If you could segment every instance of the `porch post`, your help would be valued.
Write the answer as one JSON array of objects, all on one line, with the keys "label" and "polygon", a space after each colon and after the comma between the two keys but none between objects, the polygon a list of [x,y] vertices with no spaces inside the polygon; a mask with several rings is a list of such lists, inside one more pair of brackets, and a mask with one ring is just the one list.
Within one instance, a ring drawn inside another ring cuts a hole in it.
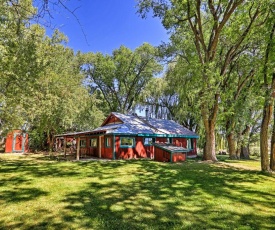
[{"label": "porch post", "polygon": [[63,142],[64,146],[63,145],[64,149],[64,156],[66,159],[66,145],[67,145],[66,141],[66,137],[64,137],[64,144]]},{"label": "porch post", "polygon": [[114,134],[113,139],[113,159],[116,159],[115,156],[116,153],[115,152],[116,147],[115,144],[116,146],[115,136]]},{"label": "porch post", "polygon": [[98,155],[100,159],[101,157],[102,145],[101,141],[102,137],[101,139],[102,136],[97,137],[99,138],[98,143],[99,147],[98,152],[99,150]]},{"label": "porch post", "polygon": [[77,145],[76,158],[77,162],[80,158],[80,136],[78,136],[77,139]]}]

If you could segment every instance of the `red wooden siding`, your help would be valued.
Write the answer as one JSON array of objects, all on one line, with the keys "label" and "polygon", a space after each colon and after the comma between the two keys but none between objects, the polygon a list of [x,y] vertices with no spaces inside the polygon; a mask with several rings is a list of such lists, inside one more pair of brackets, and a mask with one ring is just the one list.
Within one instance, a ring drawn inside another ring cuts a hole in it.
[{"label": "red wooden siding", "polygon": [[156,141],[155,139],[156,143],[158,142],[162,143],[166,143],[167,142],[167,138],[165,137],[156,137]]},{"label": "red wooden siding", "polygon": [[[135,147],[129,148],[121,148],[120,145],[120,137],[116,137],[116,149],[115,147],[116,155],[116,159],[122,159],[143,158],[155,158],[155,160],[160,161],[170,161],[170,153],[165,151],[166,150],[158,150],[153,146],[145,146],[144,143],[144,138],[142,137],[135,137],[135,141],[136,141]],[[186,148],[187,146],[187,139],[185,138],[172,138],[172,143],[176,145],[176,146],[180,146]],[[174,153],[172,159],[173,162],[184,161],[186,160],[186,154],[184,153]],[[189,152],[188,151],[188,156],[196,156],[196,139],[193,139],[193,145],[194,149]],[[167,138],[165,137],[157,137],[155,142],[167,142]]]},{"label": "red wooden siding", "polygon": [[172,162],[176,162],[185,161],[186,159],[186,154],[184,153],[174,153],[172,157]]},{"label": "red wooden siding", "polygon": [[107,124],[118,123],[123,123],[120,119],[113,115],[111,115],[103,122],[102,126]]},{"label": "red wooden siding", "polygon": [[[173,153],[170,152],[163,149],[159,148],[155,146],[155,160],[161,162],[170,162],[172,159],[172,162],[176,162],[185,161],[186,159],[186,154],[184,153]],[[171,159],[171,154],[172,154],[172,158]]]},{"label": "red wooden siding", "polygon": [[28,152],[28,134],[26,133],[24,133],[20,130],[15,130],[13,131],[8,133],[7,136],[5,144],[5,152],[9,153],[10,152]]},{"label": "red wooden siding", "polygon": [[[112,159],[113,159],[113,136],[102,136],[100,137],[101,141],[101,158]],[[106,138],[110,139],[109,140],[109,147],[106,146]]]},{"label": "red wooden siding", "polygon": [[[87,141],[86,144],[87,147],[85,148],[88,148],[87,155],[90,156],[95,157],[99,157],[99,140],[97,136],[93,136],[95,137],[90,137],[85,140]],[[91,145],[91,139],[95,139],[96,141],[96,147],[92,146]],[[84,151],[83,149],[82,151]]]},{"label": "red wooden siding", "polygon": [[153,156],[153,146],[145,146],[144,143],[144,138],[142,137],[132,137],[135,138],[135,146],[131,148],[132,147],[126,148],[121,148],[120,145],[120,137],[116,137],[116,159],[123,159],[142,158],[152,158]]},{"label": "red wooden siding", "polygon": [[13,138],[13,133],[11,132],[12,133],[8,133],[5,144],[5,152],[8,153],[12,152]]},{"label": "red wooden siding", "polygon": [[169,162],[170,160],[170,153],[165,151],[165,150],[158,148],[155,147],[155,151],[154,158],[156,161],[163,162]]},{"label": "red wooden siding", "polygon": [[172,142],[174,145],[186,148],[187,146],[187,139],[185,138],[172,138]]},{"label": "red wooden siding", "polygon": [[187,156],[194,157],[198,156],[197,155],[197,139],[192,139],[193,143],[193,149],[192,150],[188,152]]},{"label": "red wooden siding", "polygon": [[[187,148],[187,139],[185,138],[173,138],[172,141],[172,143],[176,145],[177,146],[181,146],[185,148]],[[195,139],[191,139],[193,143],[193,149],[186,154],[189,156],[197,156],[196,145],[196,139],[194,138]]]},{"label": "red wooden siding", "polygon": [[[137,137],[125,136],[123,137],[134,138],[136,144],[132,147],[124,147],[126,148],[120,146],[121,136],[117,136],[107,135],[102,134],[101,136],[81,136],[79,140],[86,140],[86,146],[80,146],[80,157],[95,157],[109,159],[121,159],[144,158],[149,158],[157,160],[162,162],[171,160],[170,152],[156,147],[152,145],[144,145],[144,137]],[[170,138],[169,141],[173,144],[177,146],[187,148],[187,138]],[[186,159],[186,153],[172,153],[172,162],[185,161]],[[76,150],[72,152],[71,146],[69,142],[72,142],[73,136],[67,136],[65,138],[68,146],[66,150],[67,154],[76,153]],[[187,156],[197,156],[196,145],[196,139],[192,139],[193,143],[193,149],[187,153]],[[164,143],[168,142],[168,138],[164,137],[155,137],[154,139],[156,143]],[[97,139],[97,146],[95,147],[91,146],[91,139]],[[108,138],[108,147],[106,142],[106,138]],[[76,137],[77,141],[78,139],[77,135]],[[115,156],[113,155],[115,150]]]}]

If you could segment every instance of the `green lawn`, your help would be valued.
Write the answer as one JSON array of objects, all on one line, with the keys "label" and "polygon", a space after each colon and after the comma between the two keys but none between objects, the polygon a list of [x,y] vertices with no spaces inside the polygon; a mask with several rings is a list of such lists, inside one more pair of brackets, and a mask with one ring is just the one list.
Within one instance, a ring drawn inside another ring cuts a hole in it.
[{"label": "green lawn", "polygon": [[0,229],[132,229],[252,229],[275,229],[275,176],[260,173],[259,161],[224,161],[220,163],[212,164],[191,160],[180,164],[162,163],[144,160],[65,162],[52,161],[42,155],[32,155],[26,156],[20,155],[0,154]]}]

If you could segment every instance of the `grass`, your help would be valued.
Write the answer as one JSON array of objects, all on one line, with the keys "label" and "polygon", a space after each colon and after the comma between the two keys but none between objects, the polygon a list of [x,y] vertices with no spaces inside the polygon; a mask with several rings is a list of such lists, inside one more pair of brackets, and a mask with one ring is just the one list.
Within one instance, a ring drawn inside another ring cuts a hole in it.
[{"label": "grass", "polygon": [[262,174],[259,170],[260,164],[258,160],[244,161],[230,161],[223,158],[221,163],[211,164],[193,160],[182,163],[173,164],[142,160],[114,161],[56,162],[42,155],[24,155],[0,154],[0,229],[132,229],[275,229],[275,178],[271,175]]}]

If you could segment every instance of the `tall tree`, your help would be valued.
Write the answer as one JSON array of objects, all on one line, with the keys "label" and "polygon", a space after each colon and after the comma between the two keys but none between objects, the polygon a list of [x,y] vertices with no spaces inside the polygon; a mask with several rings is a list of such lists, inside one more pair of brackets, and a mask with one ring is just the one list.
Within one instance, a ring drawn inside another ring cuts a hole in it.
[{"label": "tall tree", "polygon": [[55,31],[52,37],[45,36],[45,31],[41,26],[34,24],[34,16],[42,17],[46,10],[45,6],[49,3],[50,5],[57,3],[62,5],[62,0],[50,1],[40,1],[44,4],[37,11],[32,5],[33,1],[29,0],[20,1],[6,0],[0,0],[0,126],[0,132],[18,128],[27,123],[30,127],[32,147],[42,147],[46,141],[52,146],[53,135],[57,133],[69,130],[91,129],[98,125],[103,118],[103,113],[97,107],[99,100],[89,94],[87,88],[83,85],[84,76],[80,74],[79,55],[75,55],[73,51],[66,47],[66,37],[57,31]]},{"label": "tall tree", "polygon": [[165,118],[168,119],[175,119],[175,115],[174,110],[178,103],[178,97],[174,87],[168,83],[167,78],[165,77],[158,77],[156,78],[152,78],[145,88],[144,92],[141,96],[141,103],[144,108],[145,105],[148,109],[149,107],[149,112],[155,117],[161,119]]},{"label": "tall tree", "polygon": [[83,128],[91,129],[98,125],[103,118],[101,111],[96,108],[97,100],[89,95],[88,90],[83,84],[84,76],[80,74],[78,55],[77,57],[72,50],[62,45],[66,41],[64,35],[56,30],[52,37],[45,37],[40,44],[39,51],[39,58],[37,61],[43,62],[44,66],[43,71],[37,75],[36,81],[30,87],[30,89],[25,92],[29,95],[24,95],[23,104],[23,108],[25,108],[25,112],[32,129],[36,135],[38,144],[43,145],[43,138],[47,137],[47,143],[51,149],[54,135],[64,131],[78,131]]},{"label": "tall tree", "polygon": [[[248,133],[250,125],[252,125],[251,118],[251,111],[255,111],[257,103],[259,103],[259,100],[257,100],[259,93],[257,81],[255,75],[256,70],[259,66],[258,61],[258,57],[256,57],[254,50],[247,49],[247,52],[243,54],[239,57],[235,61],[231,63],[229,70],[225,78],[227,82],[231,82],[223,85],[225,93],[221,96],[221,114],[219,118],[226,131],[226,136],[228,144],[229,155],[231,159],[235,159],[240,157],[237,145],[238,139],[238,135],[243,140],[242,143],[244,143],[244,139],[242,134]],[[258,49],[258,45],[257,47],[252,49]],[[246,130],[246,132],[242,131]]]},{"label": "tall tree", "polygon": [[[217,1],[207,0],[185,1],[139,0],[139,12],[145,15],[149,10],[153,10],[155,16],[160,17],[165,28],[171,31],[173,41],[182,52],[188,54],[190,67],[197,69],[197,74],[193,76],[191,80],[196,82],[199,88],[200,101],[198,101],[205,131],[205,138],[206,140],[203,159],[216,161],[215,148],[215,131],[220,101],[220,97],[223,92],[223,85],[231,63],[243,52],[245,52],[247,40],[251,39],[250,33],[253,28],[258,25],[255,23],[262,19],[262,7],[264,7],[266,1],[261,1],[257,2],[253,1],[249,2],[242,0],[225,0]],[[179,45],[183,44],[182,39],[186,43],[191,40],[188,44],[188,48],[196,51],[191,53],[185,52],[186,47]]]},{"label": "tall tree", "polygon": [[36,29],[29,27],[29,21],[34,13],[34,9],[31,4],[31,1],[2,1],[0,3],[0,109],[1,131],[13,127],[19,127],[25,119],[21,116],[20,107],[21,93],[29,83],[34,81],[35,77],[40,70],[40,69],[36,61],[37,37],[35,36],[39,33]]},{"label": "tall tree", "polygon": [[132,51],[124,46],[122,46],[118,49],[113,51],[112,55],[104,55],[100,53],[88,53],[84,55],[84,58],[82,71],[87,75],[88,82],[92,93],[96,92],[98,90],[103,94],[104,98],[108,105],[109,111],[115,111],[125,113],[130,112],[137,103],[139,97],[147,83],[153,78],[153,76],[160,72],[161,68],[156,59],[157,49],[146,43]]},{"label": "tall tree", "polygon": [[263,171],[269,171],[270,169],[275,170],[275,121],[273,125],[273,130],[271,142],[271,151],[270,164],[269,161],[268,146],[269,134],[268,136],[269,131],[269,127],[270,121],[272,117],[272,111],[274,102],[275,82],[275,42],[274,44],[275,36],[275,21],[274,12],[275,8],[273,4],[273,7],[270,12],[271,16],[267,21],[268,26],[266,32],[266,41],[264,44],[264,48],[263,71],[263,86],[265,94],[265,100],[263,110],[263,117],[261,125],[260,141],[261,157],[261,166]]}]

